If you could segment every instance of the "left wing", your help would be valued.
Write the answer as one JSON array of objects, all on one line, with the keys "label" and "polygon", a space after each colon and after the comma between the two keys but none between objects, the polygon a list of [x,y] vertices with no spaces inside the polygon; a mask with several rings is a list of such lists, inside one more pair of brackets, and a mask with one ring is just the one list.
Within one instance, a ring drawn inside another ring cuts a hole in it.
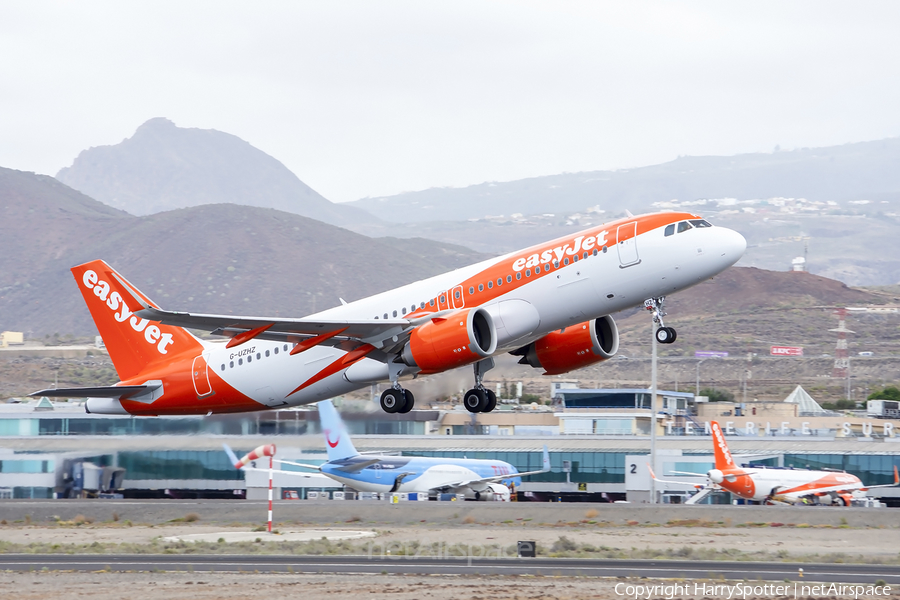
[{"label": "left wing", "polygon": [[265,340],[286,342],[298,344],[308,341],[316,341],[307,347],[320,344],[334,346],[351,347],[367,343],[379,348],[386,347],[385,342],[395,336],[402,335],[416,325],[415,321],[405,319],[345,321],[321,321],[305,319],[286,319],[282,317],[256,317],[198,314],[183,312],[167,311],[148,306],[134,312],[137,316],[170,325],[208,331],[216,335],[231,337],[234,346],[256,338]]}]

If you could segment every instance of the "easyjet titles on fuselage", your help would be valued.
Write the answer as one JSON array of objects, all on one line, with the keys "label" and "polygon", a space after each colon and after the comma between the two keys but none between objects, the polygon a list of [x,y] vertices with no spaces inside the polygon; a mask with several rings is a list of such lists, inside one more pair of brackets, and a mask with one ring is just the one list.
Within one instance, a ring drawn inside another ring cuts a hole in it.
[{"label": "easyjet titles on fuselage", "polygon": [[568,244],[544,250],[540,254],[534,253],[527,257],[521,257],[514,261],[513,266],[514,271],[520,271],[526,268],[533,268],[539,265],[551,263],[555,258],[556,262],[561,262],[565,256],[574,256],[583,250],[590,251],[595,247],[603,247],[607,244],[606,237],[609,230],[603,230],[595,236],[586,236],[582,235],[575,238],[572,247]]}]

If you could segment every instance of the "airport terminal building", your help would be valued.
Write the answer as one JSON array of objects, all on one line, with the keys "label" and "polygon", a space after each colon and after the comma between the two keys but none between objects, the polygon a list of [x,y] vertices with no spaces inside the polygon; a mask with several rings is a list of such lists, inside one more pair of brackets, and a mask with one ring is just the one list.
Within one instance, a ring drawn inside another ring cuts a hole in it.
[{"label": "airport terminal building", "polygon": [[[79,404],[44,400],[0,405],[0,498],[61,498],[110,492],[132,497],[263,497],[267,483],[263,474],[238,472],[231,464],[221,446],[226,442],[240,454],[265,443],[276,443],[279,457],[315,465],[326,461],[315,408],[201,417],[135,417],[86,414]],[[647,390],[579,390],[550,407],[521,407],[475,415],[462,410],[415,410],[407,414],[387,414],[377,410],[341,411],[358,450],[392,452],[409,456],[438,456],[505,460],[521,471],[540,470],[542,446],[549,447],[552,472],[528,477],[517,491],[519,500],[552,501],[649,501],[651,480],[648,471],[651,423]],[[699,474],[680,478],[702,484],[713,463],[708,422],[718,420],[738,463],[783,467],[847,470],[869,486],[893,482],[893,468],[900,465],[900,421],[838,415],[807,416],[783,406],[696,406],[692,394],[660,391],[656,424],[656,473],[665,475],[674,472]],[[278,493],[304,498],[307,491],[337,489],[335,482],[320,474],[299,472],[276,475]],[[681,502],[693,487],[656,485],[657,501]],[[880,488],[875,495],[890,505],[900,505],[900,488]],[[727,496],[712,501],[729,502]]]}]

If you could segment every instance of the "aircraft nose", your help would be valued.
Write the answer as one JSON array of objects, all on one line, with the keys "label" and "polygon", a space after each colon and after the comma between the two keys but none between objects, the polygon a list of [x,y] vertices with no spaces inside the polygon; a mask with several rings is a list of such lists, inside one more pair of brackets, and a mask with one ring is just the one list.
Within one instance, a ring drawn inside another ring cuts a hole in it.
[{"label": "aircraft nose", "polygon": [[746,239],[739,232],[726,228],[718,228],[718,233],[717,248],[723,260],[729,266],[737,262],[743,255],[747,247]]}]

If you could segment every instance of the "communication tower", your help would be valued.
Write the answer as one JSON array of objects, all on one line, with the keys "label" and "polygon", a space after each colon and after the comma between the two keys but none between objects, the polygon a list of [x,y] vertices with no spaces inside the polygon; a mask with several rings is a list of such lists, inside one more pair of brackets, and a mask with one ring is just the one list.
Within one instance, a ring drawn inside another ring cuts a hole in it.
[{"label": "communication tower", "polygon": [[835,353],[835,357],[832,375],[833,378],[849,378],[850,369],[848,347],[846,334],[855,332],[846,328],[846,322],[847,308],[838,308],[835,312],[839,320],[838,328],[829,330],[829,331],[838,333],[838,338]]}]

